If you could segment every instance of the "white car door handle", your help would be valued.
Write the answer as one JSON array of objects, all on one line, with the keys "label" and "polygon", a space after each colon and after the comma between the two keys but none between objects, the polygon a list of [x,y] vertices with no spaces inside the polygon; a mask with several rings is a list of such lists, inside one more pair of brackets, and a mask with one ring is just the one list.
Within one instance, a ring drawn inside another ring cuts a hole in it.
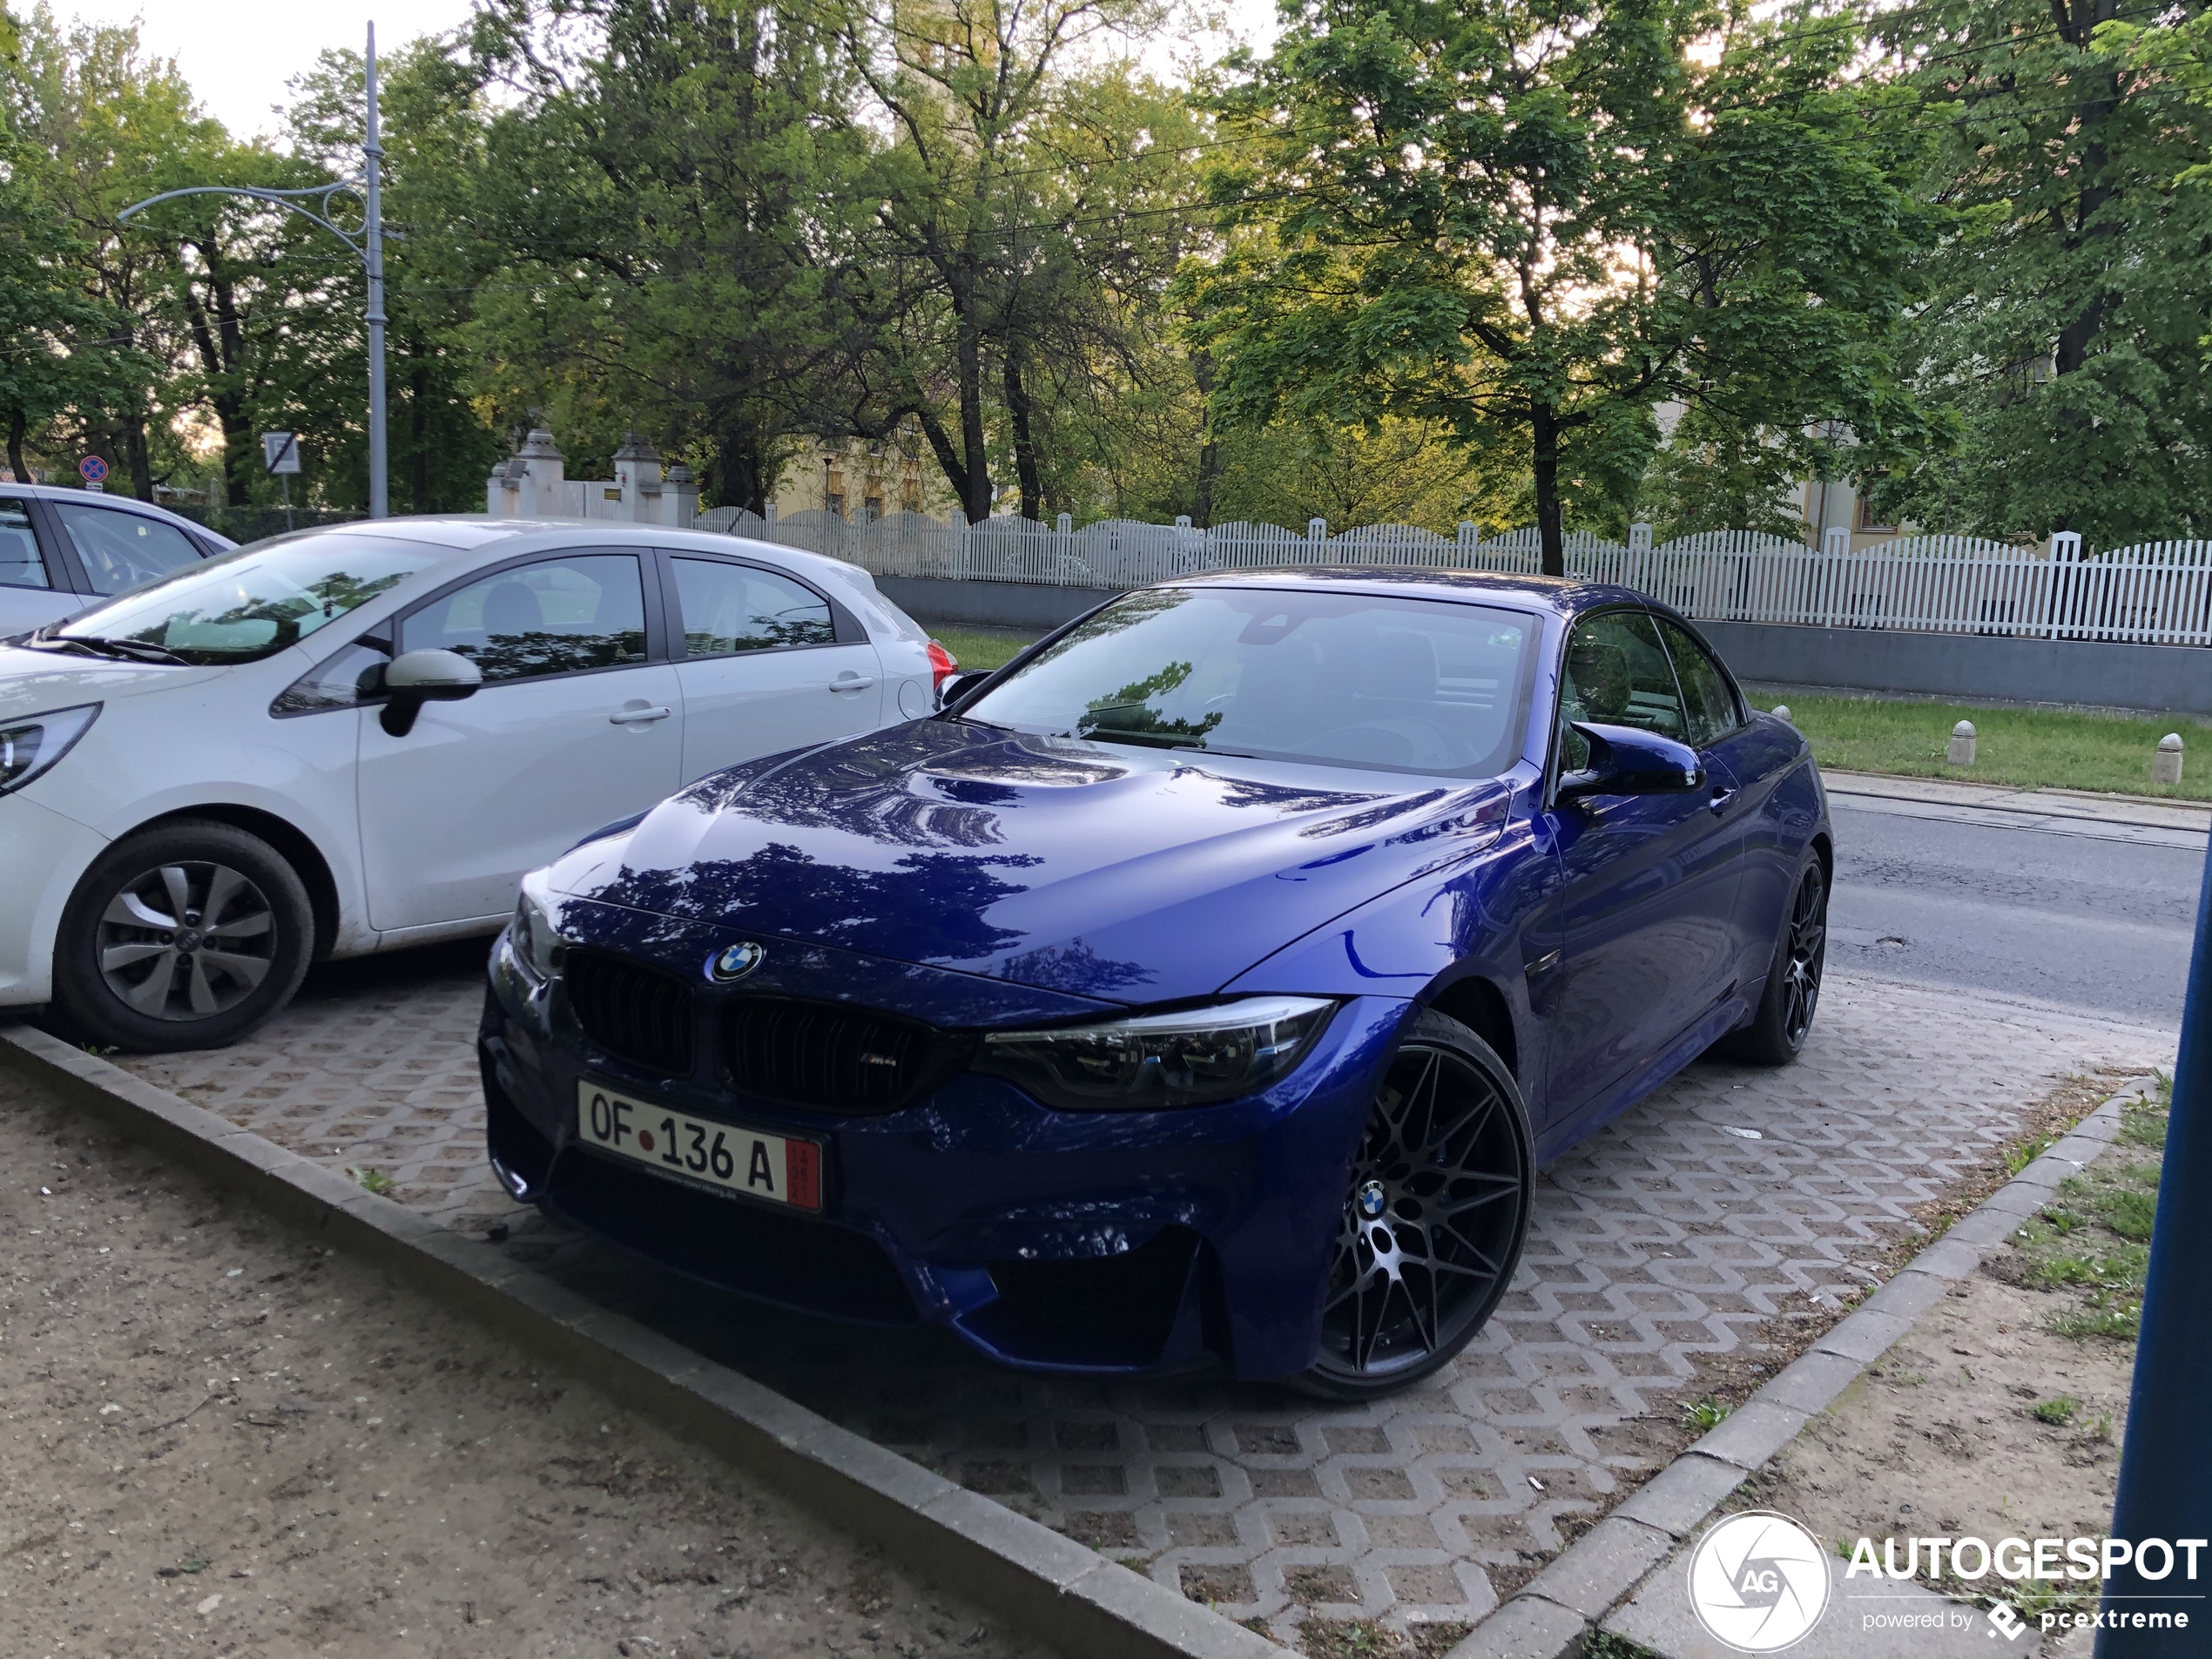
[{"label": "white car door handle", "polygon": [[650,723],[669,717],[672,711],[671,707],[664,705],[651,706],[618,711],[609,717],[610,723],[619,725]]},{"label": "white car door handle", "polygon": [[848,671],[834,678],[828,685],[832,692],[864,690],[873,685],[875,682],[873,677],[860,676]]}]

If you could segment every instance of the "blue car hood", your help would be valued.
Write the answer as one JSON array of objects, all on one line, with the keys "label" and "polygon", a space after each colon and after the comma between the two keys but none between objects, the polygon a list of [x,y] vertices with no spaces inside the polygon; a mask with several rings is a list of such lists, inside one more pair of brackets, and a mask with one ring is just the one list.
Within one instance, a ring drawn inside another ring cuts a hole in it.
[{"label": "blue car hood", "polygon": [[1280,947],[1393,887],[1472,857],[1498,838],[1511,796],[1508,785],[1261,762],[1027,735],[935,718],[893,728],[786,760],[713,774],[654,809],[626,837],[580,846],[550,873],[554,890],[637,909],[1127,1003],[1209,995]]}]

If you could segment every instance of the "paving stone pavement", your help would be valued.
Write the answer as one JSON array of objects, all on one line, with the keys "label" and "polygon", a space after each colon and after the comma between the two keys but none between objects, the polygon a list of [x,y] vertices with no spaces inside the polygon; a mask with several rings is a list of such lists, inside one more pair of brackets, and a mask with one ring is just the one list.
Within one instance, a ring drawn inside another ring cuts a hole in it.
[{"label": "paving stone pavement", "polygon": [[484,1170],[472,1036],[481,995],[481,948],[469,946],[325,968],[288,1014],[243,1045],[212,1053],[122,1058],[137,1074],[294,1151],[392,1179],[396,1197],[460,1231],[503,1238],[506,1250],[830,1416],[1288,1642],[1305,1618],[1460,1624],[1477,1619],[1670,1455],[1696,1355],[1746,1343],[1757,1326],[1866,1284],[1865,1258],[2009,1130],[2022,1106],[2068,1071],[2172,1063],[2170,1034],[1881,981],[1831,978],[1814,1038],[1799,1064],[1773,1072],[1703,1062],[1541,1173],[1532,1231],[1515,1283],[1487,1330],[1453,1365],[1422,1386],[1383,1402],[1348,1406],[1224,1380],[1083,1381],[1022,1376],[988,1366],[945,1335],[860,1332],[713,1296],[564,1233],[508,1200]]}]

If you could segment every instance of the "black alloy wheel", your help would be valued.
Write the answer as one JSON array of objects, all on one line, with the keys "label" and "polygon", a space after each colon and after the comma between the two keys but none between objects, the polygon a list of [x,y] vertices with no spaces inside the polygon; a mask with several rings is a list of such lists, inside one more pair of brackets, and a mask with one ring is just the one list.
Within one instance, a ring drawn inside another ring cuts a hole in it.
[{"label": "black alloy wheel", "polygon": [[1828,886],[1824,868],[1816,858],[1803,869],[1781,925],[1763,997],[1750,1022],[1716,1044],[1716,1051],[1725,1058],[1770,1065],[1790,1064],[1803,1052],[1817,1013],[1824,969]]},{"label": "black alloy wheel", "polygon": [[1505,1292],[1518,1260],[1531,1208],[1534,1159],[1527,1116],[1510,1074],[1492,1049],[1460,1022],[1426,1010],[1413,1017],[1385,1076],[1353,1164],[1324,1302],[1321,1352],[1300,1386],[1332,1398],[1370,1398],[1395,1391],[1442,1367],[1479,1332]]},{"label": "black alloy wheel", "polygon": [[233,825],[182,819],[122,838],[93,862],[65,909],[55,948],[55,1003],[65,1020],[87,1039],[133,1052],[221,1047],[244,1035],[286,1005],[303,978],[315,943],[312,905],[298,873],[270,844]]}]

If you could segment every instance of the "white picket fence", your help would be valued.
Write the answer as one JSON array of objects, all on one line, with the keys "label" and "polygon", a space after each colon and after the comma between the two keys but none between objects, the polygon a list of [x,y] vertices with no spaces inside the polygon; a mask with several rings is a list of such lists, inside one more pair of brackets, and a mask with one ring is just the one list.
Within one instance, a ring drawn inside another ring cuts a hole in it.
[{"label": "white picket fence", "polygon": [[[1963,536],[1911,536],[1851,550],[1845,532],[1831,529],[1824,547],[1749,531],[1710,532],[1653,545],[1648,526],[1635,525],[1626,543],[1578,533],[1566,538],[1568,575],[1637,589],[1702,620],[2168,644],[2212,645],[2212,541],[2159,542],[2089,554],[2077,536],[2061,532],[2046,549]],[[1533,576],[1539,570],[1540,538],[1533,527],[1491,535],[1464,523],[1454,538],[1406,525],[1367,526],[1331,536],[1318,518],[1303,531],[1244,522],[1207,529],[1112,519],[1075,529],[1064,514],[1054,526],[1009,516],[972,525],[903,512],[867,524],[815,510],[773,521],[727,507],[699,515],[698,528],[805,548],[854,563],[881,577],[1021,583],[1116,590],[1202,570],[1327,564],[1470,570]]]}]

